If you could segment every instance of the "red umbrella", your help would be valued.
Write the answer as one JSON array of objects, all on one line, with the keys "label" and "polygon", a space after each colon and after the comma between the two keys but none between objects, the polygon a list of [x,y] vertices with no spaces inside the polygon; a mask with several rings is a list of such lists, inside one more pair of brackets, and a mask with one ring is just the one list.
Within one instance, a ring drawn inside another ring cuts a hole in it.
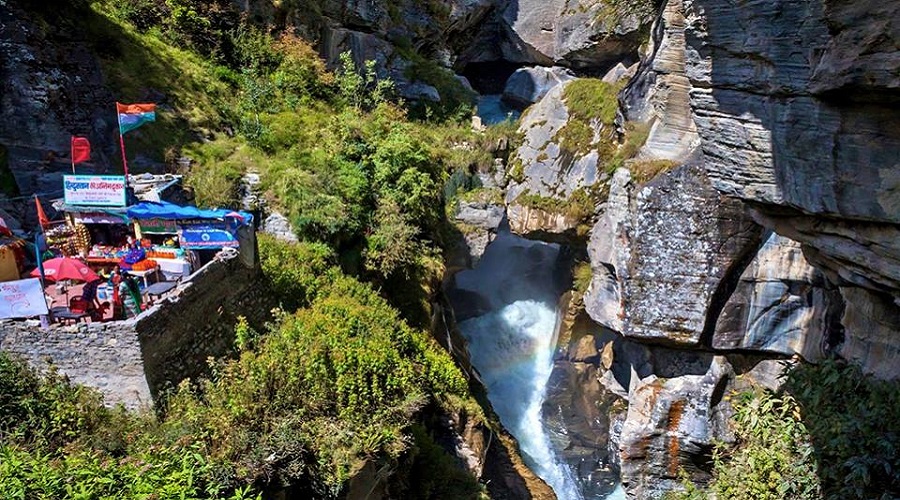
[{"label": "red umbrella", "polygon": [[[90,282],[101,278],[84,263],[76,259],[65,257],[58,257],[43,262],[44,274],[46,279],[53,281],[57,281],[69,279]],[[40,272],[38,268],[31,272],[31,276],[36,277],[40,277]]]}]

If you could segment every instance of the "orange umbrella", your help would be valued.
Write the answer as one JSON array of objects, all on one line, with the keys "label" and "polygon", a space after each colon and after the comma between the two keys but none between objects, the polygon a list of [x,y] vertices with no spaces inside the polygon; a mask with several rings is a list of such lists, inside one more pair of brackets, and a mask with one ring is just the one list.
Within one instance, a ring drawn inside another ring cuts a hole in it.
[{"label": "orange umbrella", "polygon": [[[44,274],[45,278],[52,281],[57,281],[69,279],[90,282],[102,278],[92,270],[84,263],[76,259],[65,257],[59,257],[43,262]],[[31,276],[36,277],[40,277],[40,272],[38,268],[31,272]]]}]

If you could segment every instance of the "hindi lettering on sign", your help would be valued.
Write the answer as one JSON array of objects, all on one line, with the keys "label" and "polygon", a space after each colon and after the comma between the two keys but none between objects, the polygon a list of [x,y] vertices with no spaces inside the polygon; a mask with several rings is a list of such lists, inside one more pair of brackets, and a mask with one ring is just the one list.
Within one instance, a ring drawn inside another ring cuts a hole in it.
[{"label": "hindi lettering on sign", "polygon": [[0,283],[0,319],[15,318],[24,318],[47,314],[48,310],[40,280],[36,278],[25,279]]},{"label": "hindi lettering on sign", "polygon": [[125,207],[126,201],[125,176],[87,175],[65,175],[64,180],[64,197],[65,203],[71,205]]}]

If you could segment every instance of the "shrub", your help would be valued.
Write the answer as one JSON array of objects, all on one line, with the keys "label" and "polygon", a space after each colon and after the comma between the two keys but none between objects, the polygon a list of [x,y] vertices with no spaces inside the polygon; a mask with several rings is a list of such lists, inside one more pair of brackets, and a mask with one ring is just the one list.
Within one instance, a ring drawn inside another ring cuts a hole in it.
[{"label": "shrub", "polygon": [[837,361],[825,361],[818,365],[800,365],[789,373],[784,389],[796,398],[804,424],[808,430],[819,466],[818,476],[824,495],[829,498],[882,498],[886,495],[900,497],[900,419],[900,389],[897,381],[886,381],[862,374],[858,366]]},{"label": "shrub", "polygon": [[170,400],[166,425],[171,432],[205,440],[212,457],[240,482],[312,484],[317,496],[333,497],[367,461],[395,460],[408,448],[410,440],[406,433],[414,415],[429,400],[443,405],[469,397],[465,380],[450,358],[430,337],[407,326],[390,306],[368,286],[348,277],[333,275],[333,282],[320,292],[310,306],[286,317],[261,339],[256,351],[244,351],[238,360],[218,364],[215,378],[200,385],[199,391],[184,383]]},{"label": "shrub", "polygon": [[573,290],[577,299],[581,301],[581,298],[587,290],[593,278],[593,273],[590,262],[577,262],[573,269]]},{"label": "shrub", "polygon": [[333,250],[324,244],[310,242],[292,243],[279,240],[272,236],[260,233],[258,238],[261,266],[264,274],[276,295],[280,298],[283,310],[293,311],[310,303],[333,278],[337,271],[332,269],[336,263]]},{"label": "shrub", "polygon": [[773,500],[785,498],[812,499],[821,497],[816,471],[817,464],[806,426],[800,419],[800,410],[796,400],[788,394],[775,394],[769,391],[758,389],[753,391],[741,393],[732,398],[734,409],[733,426],[739,445],[733,452],[722,446],[716,449],[713,489],[720,498],[740,500]]},{"label": "shrub", "polygon": [[[709,488],[720,499],[888,498],[900,495],[900,424],[896,418],[900,411],[900,392],[895,381],[878,380],[862,374],[858,366],[835,360],[825,360],[816,365],[801,364],[791,369],[780,392],[757,389],[731,396],[734,412],[732,422],[737,440],[735,448],[718,445],[714,454],[714,478]],[[692,491],[673,498],[695,498],[699,493]]]}]

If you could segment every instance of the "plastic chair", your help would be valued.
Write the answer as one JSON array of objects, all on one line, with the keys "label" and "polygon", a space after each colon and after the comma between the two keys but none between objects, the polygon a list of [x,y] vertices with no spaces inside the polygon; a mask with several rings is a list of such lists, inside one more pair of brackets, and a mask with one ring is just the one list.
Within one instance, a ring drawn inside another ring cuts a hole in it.
[{"label": "plastic chair", "polygon": [[90,303],[82,298],[80,297],[74,297],[70,299],[69,310],[73,313],[79,314],[82,313],[86,313],[90,307]]}]

